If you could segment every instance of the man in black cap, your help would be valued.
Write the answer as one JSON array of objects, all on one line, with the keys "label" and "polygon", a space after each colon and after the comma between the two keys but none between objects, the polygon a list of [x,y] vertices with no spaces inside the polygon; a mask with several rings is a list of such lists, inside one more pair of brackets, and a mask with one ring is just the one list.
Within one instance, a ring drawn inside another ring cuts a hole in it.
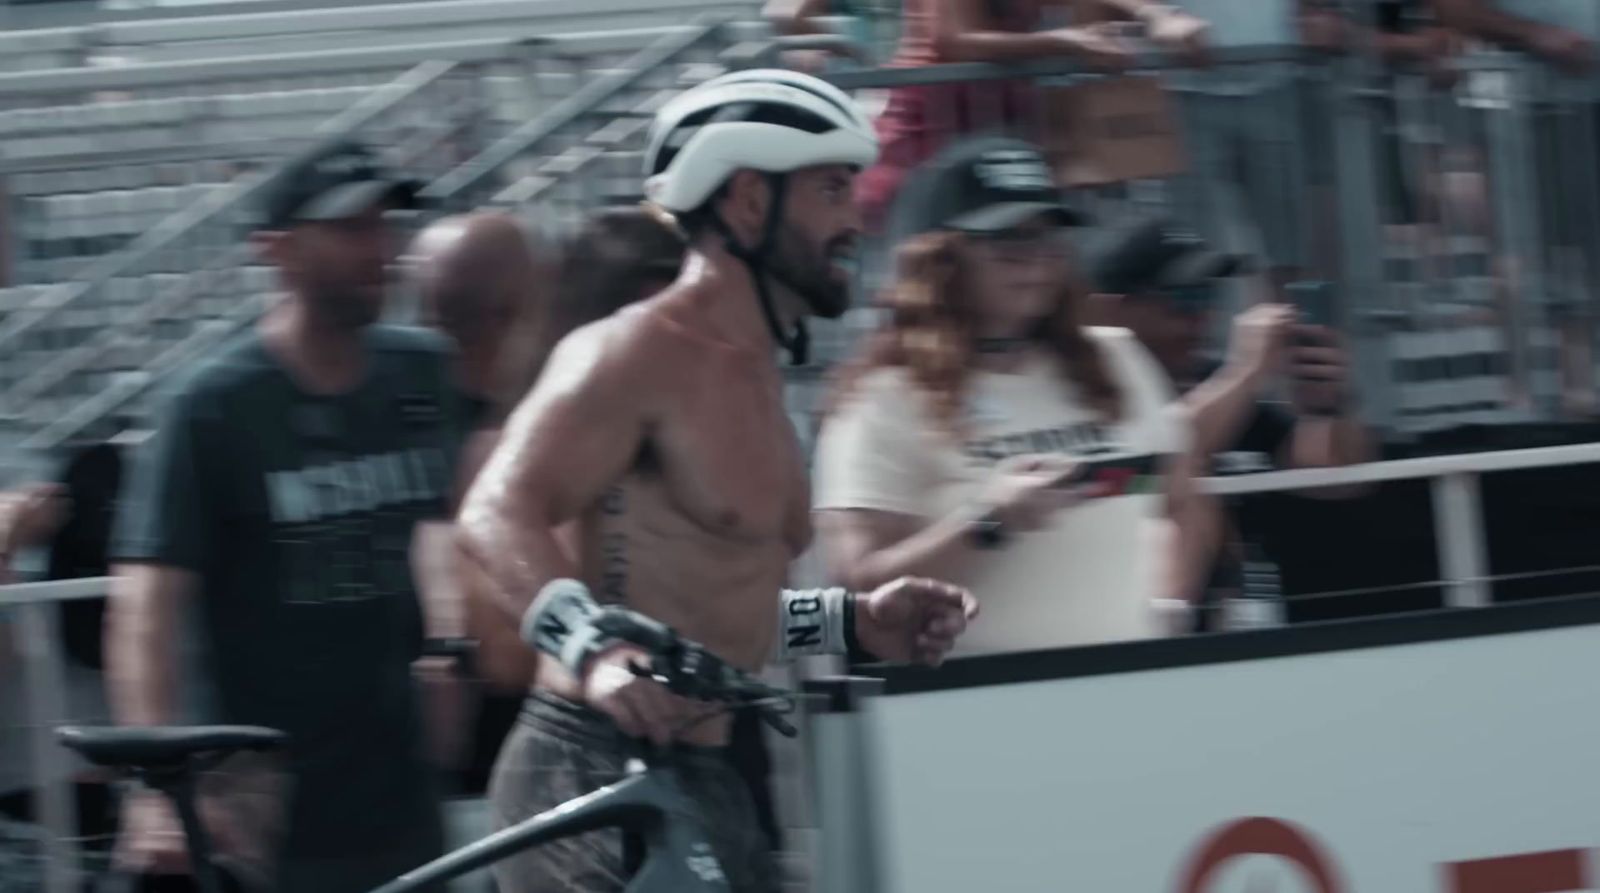
[{"label": "man in black cap", "polygon": [[[1259,303],[1234,318],[1226,360],[1212,363],[1203,353],[1220,297],[1219,280],[1251,272],[1247,257],[1213,251],[1198,235],[1161,216],[1135,216],[1108,228],[1091,248],[1090,268],[1105,321],[1132,330],[1167,372],[1191,413],[1198,455],[1210,457],[1213,473],[1226,474],[1289,468],[1336,467],[1367,461],[1372,455],[1370,435],[1356,416],[1348,376],[1348,358],[1336,333],[1328,327],[1302,322],[1296,307],[1276,302]],[[1212,554],[1210,581],[1192,581],[1209,594],[1243,585],[1238,558],[1246,551],[1219,516],[1211,542],[1188,544]],[[1262,400],[1278,371],[1288,371],[1288,404]],[[1317,490],[1308,495],[1341,496],[1349,491]],[[1212,624],[1212,612],[1201,612],[1202,629]]]},{"label": "man in black cap", "polygon": [[[415,205],[415,185],[395,178],[362,146],[338,142],[293,163],[267,187],[256,247],[278,271],[284,296],[254,328],[180,380],[135,468],[112,556],[118,562],[107,635],[112,701],[120,722],[143,725],[180,721],[178,672],[172,661],[186,609],[196,612],[207,662],[206,719],[287,730],[293,787],[276,887],[296,893],[343,893],[370,888],[436,855],[442,847],[441,818],[424,754],[410,667],[419,654],[423,629],[408,556],[414,524],[444,513],[460,435],[442,342],[426,332],[377,325],[395,245],[388,214]],[[186,871],[188,865],[170,813],[160,800],[133,799],[125,814],[123,855],[146,871]]]}]

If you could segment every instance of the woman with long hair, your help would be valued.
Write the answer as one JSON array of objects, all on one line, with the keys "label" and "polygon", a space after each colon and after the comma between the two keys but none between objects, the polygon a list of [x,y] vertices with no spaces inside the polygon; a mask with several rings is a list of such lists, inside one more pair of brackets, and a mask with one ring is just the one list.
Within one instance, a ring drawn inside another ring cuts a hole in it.
[{"label": "woman with long hair", "polygon": [[1127,330],[1085,327],[1080,321],[1086,294],[1075,277],[1066,226],[1076,216],[1061,204],[1047,166],[1029,144],[991,137],[957,145],[912,178],[902,222],[897,278],[883,298],[888,317],[855,360],[844,368],[820,436],[816,464],[818,523],[829,565],[843,584],[858,589],[908,573],[952,580],[971,589],[983,604],[983,619],[968,630],[957,652],[1004,651],[1151,636],[1165,628],[1156,604],[1168,519],[1182,513],[1190,495],[1186,428],[1164,375]]}]

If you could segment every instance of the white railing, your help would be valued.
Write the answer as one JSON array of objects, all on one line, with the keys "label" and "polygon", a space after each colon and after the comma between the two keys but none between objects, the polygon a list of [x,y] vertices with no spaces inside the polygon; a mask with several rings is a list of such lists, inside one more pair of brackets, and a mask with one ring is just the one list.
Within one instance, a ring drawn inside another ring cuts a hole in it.
[{"label": "white railing", "polygon": [[53,727],[73,718],[67,716],[66,669],[60,647],[61,637],[57,603],[101,597],[108,593],[108,578],[90,579],[26,583],[0,586],[0,616],[15,620],[12,638],[21,657],[26,699],[25,722],[31,769],[28,777],[42,780],[35,793],[36,816],[50,835],[46,845],[46,892],[71,893],[82,888],[78,855],[75,845],[77,819],[75,799],[68,772],[70,757],[54,740]]},{"label": "white railing", "polygon": [[[1600,443],[1567,446],[1464,454],[1378,462],[1343,468],[1295,470],[1202,480],[1202,490],[1221,495],[1303,490],[1430,478],[1433,486],[1434,528],[1449,608],[1473,608],[1490,603],[1490,582],[1477,479],[1485,473],[1600,463]],[[78,580],[0,586],[0,615],[15,611],[28,694],[27,721],[35,778],[60,779],[69,758],[54,740],[50,729],[63,718],[65,673],[54,603],[103,596],[108,590],[108,577]],[[46,784],[41,791],[42,819],[53,836],[50,893],[69,890],[68,883],[77,876],[76,857],[70,842],[75,819],[69,788],[60,784]]]},{"label": "white railing", "polygon": [[1436,544],[1446,603],[1449,607],[1475,607],[1489,604],[1492,578],[1489,574],[1479,484],[1482,473],[1564,466],[1600,462],[1600,443],[1449,455],[1377,462],[1353,467],[1280,471],[1228,478],[1208,478],[1203,483],[1204,489],[1219,496],[1278,491],[1292,491],[1418,479],[1430,479]]},{"label": "white railing", "polygon": [[609,29],[655,29],[685,22],[706,14],[759,18],[759,0],[679,0],[671,5],[654,0],[416,0],[402,3],[346,5],[261,12],[244,3],[232,14],[174,15],[0,34],[0,65],[9,57],[47,53],[85,65],[97,54],[148,61],[194,62],[266,55],[309,46],[377,48],[416,41],[476,42],[480,38],[527,36],[545,37]]}]

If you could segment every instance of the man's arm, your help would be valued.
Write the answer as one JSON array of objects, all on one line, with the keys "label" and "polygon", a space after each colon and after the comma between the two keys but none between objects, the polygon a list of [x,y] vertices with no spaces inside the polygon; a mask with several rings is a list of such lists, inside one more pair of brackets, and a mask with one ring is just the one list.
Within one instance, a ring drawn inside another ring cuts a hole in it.
[{"label": "man's arm", "polygon": [[1258,304],[1236,317],[1230,339],[1228,361],[1221,369],[1179,399],[1192,419],[1196,455],[1211,456],[1229,448],[1250,420],[1265,375],[1273,369],[1282,351],[1284,338],[1295,315],[1294,308],[1280,304]]},{"label": "man's arm", "polygon": [[507,620],[494,587],[484,570],[475,563],[458,560],[458,579],[466,594],[467,626],[469,636],[475,644],[473,663],[479,680],[493,691],[503,694],[512,695],[524,692],[532,682],[537,668],[537,655],[520,637],[517,627]]},{"label": "man's arm", "polygon": [[1190,602],[1198,592],[1222,539],[1223,517],[1219,502],[1213,497],[1200,492],[1195,482],[1201,459],[1190,450],[1174,458],[1167,473],[1166,488],[1166,512],[1164,538],[1167,556],[1166,575],[1159,586],[1160,597],[1176,602]]},{"label": "man's arm", "polygon": [[1499,10],[1484,0],[1432,0],[1436,14],[1440,21],[1465,33],[1500,44],[1521,49],[1529,49],[1534,44],[1538,30],[1546,26],[1541,23]]},{"label": "man's arm", "polygon": [[62,498],[63,488],[57,484],[33,484],[15,491],[0,494],[0,579],[9,576],[16,553],[25,549],[43,545],[52,537],[65,519]]},{"label": "man's arm", "polygon": [[1141,22],[1146,37],[1159,47],[1186,55],[1191,63],[1204,63],[1209,45],[1210,23],[1171,4],[1154,0],[1091,0],[1085,6],[1085,11],[1091,19]]},{"label": "man's arm", "polygon": [[999,30],[987,11],[985,0],[938,0],[939,6],[934,19],[933,47],[942,59],[957,62],[995,62],[1018,61],[1056,56],[1075,56],[1093,64],[1111,67],[1125,65],[1130,57],[1127,51],[1106,37],[1088,29],[1067,28],[1036,32],[1016,32]]},{"label": "man's arm", "polygon": [[828,559],[831,576],[845,586],[857,592],[865,592],[900,577],[911,575],[939,578],[949,576],[973,551],[972,527],[986,511],[975,504],[972,508],[953,512],[932,522],[899,513],[867,509],[833,509],[818,512],[818,525]]},{"label": "man's arm", "polygon": [[[105,618],[103,643],[109,704],[116,723],[133,726],[167,725],[180,721],[178,663],[183,613],[192,603],[199,588],[198,576],[188,569],[145,563],[113,566],[113,580]],[[148,873],[183,874],[191,870],[174,807],[161,795],[144,789],[122,800],[117,853],[118,863],[129,869]]]},{"label": "man's arm", "polygon": [[646,376],[632,374],[639,352],[652,350],[644,340],[632,336],[616,318],[566,338],[552,356],[535,389],[509,418],[504,435],[466,495],[458,523],[458,546],[464,558],[482,568],[494,586],[496,600],[512,625],[520,625],[523,614],[542,588],[555,579],[577,577],[580,569],[558,540],[556,529],[602,497],[605,488],[624,475],[645,437],[650,396]]},{"label": "man's arm", "polygon": [[131,468],[131,478],[121,503],[112,551],[114,579],[108,604],[104,642],[111,707],[118,721],[131,724],[161,724],[178,720],[179,691],[175,653],[184,630],[183,612],[201,593],[200,569],[204,567],[217,517],[207,494],[222,486],[223,469],[214,466],[219,450],[209,401],[187,391],[170,400],[153,436],[139,447]]},{"label": "man's arm", "polygon": [[1594,63],[1595,49],[1591,41],[1581,34],[1502,11],[1486,0],[1432,0],[1437,16],[1441,22],[1466,34],[1538,56],[1571,72],[1587,71]]},{"label": "man's arm", "polygon": [[828,11],[828,0],[769,0],[763,8],[763,16],[780,34],[801,35],[829,33],[827,29],[814,20]]},{"label": "man's arm", "polygon": [[1250,419],[1261,389],[1262,371],[1235,367],[1224,367],[1179,399],[1193,418],[1197,450],[1203,455],[1214,455],[1227,449],[1239,436]]},{"label": "man's arm", "polygon": [[189,570],[155,564],[134,564],[116,566],[105,619],[104,648],[110,705],[117,723],[136,726],[169,724],[180,720],[178,673],[179,634],[184,614],[198,590],[198,576]]},{"label": "man's arm", "polygon": [[[448,551],[451,573],[465,603],[466,635],[475,643],[473,665],[481,682],[505,695],[525,691],[533,678],[536,662],[536,653],[521,640],[517,626],[506,618],[494,585],[481,565],[461,554],[454,541],[459,535],[452,529],[452,547]],[[495,429],[474,432],[463,448],[457,470],[459,495],[455,502],[459,505],[500,439],[500,430]]]}]

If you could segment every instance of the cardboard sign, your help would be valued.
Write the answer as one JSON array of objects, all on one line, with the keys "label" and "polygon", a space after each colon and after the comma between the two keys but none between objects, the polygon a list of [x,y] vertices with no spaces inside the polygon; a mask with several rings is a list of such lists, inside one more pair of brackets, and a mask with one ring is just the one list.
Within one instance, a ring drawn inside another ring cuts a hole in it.
[{"label": "cardboard sign", "polygon": [[1159,78],[1148,76],[1128,76],[1096,80],[1064,87],[1046,87],[1041,90],[1044,142],[1060,181],[1069,186],[1094,186],[1140,179],[1165,178],[1186,170],[1186,154],[1182,145],[1180,119]]}]

